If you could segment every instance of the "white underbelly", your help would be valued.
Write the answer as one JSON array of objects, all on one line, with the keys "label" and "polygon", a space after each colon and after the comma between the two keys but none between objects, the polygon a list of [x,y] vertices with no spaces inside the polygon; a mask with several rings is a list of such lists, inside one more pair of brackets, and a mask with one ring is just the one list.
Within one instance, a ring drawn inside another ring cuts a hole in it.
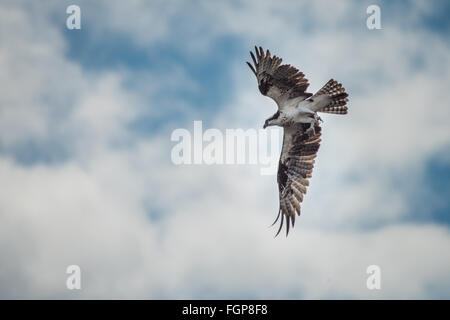
[{"label": "white underbelly", "polygon": [[290,126],[295,123],[311,123],[312,119],[314,119],[314,112],[307,108],[303,106],[299,106],[295,108],[289,108],[283,112],[283,113],[280,117],[280,121],[282,124],[282,126]]}]

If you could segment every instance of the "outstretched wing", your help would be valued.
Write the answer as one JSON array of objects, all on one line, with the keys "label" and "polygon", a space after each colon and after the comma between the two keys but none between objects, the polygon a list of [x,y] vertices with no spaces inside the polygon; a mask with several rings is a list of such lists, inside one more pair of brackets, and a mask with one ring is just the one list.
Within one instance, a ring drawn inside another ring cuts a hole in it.
[{"label": "outstretched wing", "polygon": [[310,124],[302,124],[300,128],[285,128],[283,140],[283,146],[279,163],[278,172],[279,200],[280,206],[277,218],[273,224],[277,222],[281,214],[281,219],[280,226],[276,235],[278,235],[282,229],[284,220],[286,220],[286,237],[288,234],[290,225],[294,226],[296,214],[300,215],[300,205],[306,192],[312,172],[316,156],[320,145],[321,137],[321,127],[315,124],[315,134],[310,136],[305,132]]},{"label": "outstretched wing", "polygon": [[252,51],[250,54],[254,64],[254,66],[248,62],[247,63],[257,78],[259,90],[262,94],[271,97],[277,104],[279,109],[281,109],[288,105],[293,105],[295,101],[297,103],[313,95],[305,91],[309,85],[308,81],[304,76],[304,74],[294,67],[286,64],[281,65],[282,59],[276,56],[271,56],[271,55],[268,49],[265,54],[261,47],[257,48],[255,45],[256,59]]}]

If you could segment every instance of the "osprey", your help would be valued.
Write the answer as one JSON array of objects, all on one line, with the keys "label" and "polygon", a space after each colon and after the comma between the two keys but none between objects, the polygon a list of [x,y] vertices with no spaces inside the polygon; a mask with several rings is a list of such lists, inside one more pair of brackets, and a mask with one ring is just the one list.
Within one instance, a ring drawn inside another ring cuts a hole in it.
[{"label": "osprey", "polygon": [[268,49],[264,54],[263,48],[255,46],[256,59],[254,53],[250,52],[254,65],[247,63],[257,78],[259,91],[264,95],[273,99],[278,104],[278,111],[265,121],[263,128],[276,125],[284,128],[283,143],[278,169],[277,179],[279,190],[279,209],[277,217],[272,225],[276,223],[281,215],[281,221],[277,236],[280,232],[286,219],[286,236],[288,235],[290,225],[294,226],[296,214],[300,215],[300,206],[307,189],[321,140],[321,129],[320,124],[321,120],[317,112],[337,114],[346,114],[348,110],[346,104],[348,100],[348,96],[341,84],[331,78],[316,94],[306,92],[309,84],[303,73],[294,67],[286,64],[281,65],[282,59],[276,56],[272,56]]}]

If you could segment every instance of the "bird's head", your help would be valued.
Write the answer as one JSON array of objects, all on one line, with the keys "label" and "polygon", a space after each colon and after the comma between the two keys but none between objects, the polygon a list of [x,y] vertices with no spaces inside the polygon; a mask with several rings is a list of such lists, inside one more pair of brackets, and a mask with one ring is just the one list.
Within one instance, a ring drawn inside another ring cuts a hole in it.
[{"label": "bird's head", "polygon": [[277,125],[278,123],[278,119],[280,115],[280,113],[278,110],[274,115],[266,120],[263,126],[263,130],[264,129],[269,126]]}]

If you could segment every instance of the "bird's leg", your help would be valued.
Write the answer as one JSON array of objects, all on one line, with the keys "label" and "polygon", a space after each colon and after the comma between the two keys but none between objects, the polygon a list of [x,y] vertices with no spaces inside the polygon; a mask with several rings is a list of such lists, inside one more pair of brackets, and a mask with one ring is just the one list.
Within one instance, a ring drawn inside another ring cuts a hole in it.
[{"label": "bird's leg", "polygon": [[315,127],[316,123],[318,126],[319,122],[323,122],[323,120],[316,114],[318,113],[314,113],[314,117],[312,118],[310,118],[310,126],[306,131],[307,134],[311,136],[314,135],[315,135]]}]

